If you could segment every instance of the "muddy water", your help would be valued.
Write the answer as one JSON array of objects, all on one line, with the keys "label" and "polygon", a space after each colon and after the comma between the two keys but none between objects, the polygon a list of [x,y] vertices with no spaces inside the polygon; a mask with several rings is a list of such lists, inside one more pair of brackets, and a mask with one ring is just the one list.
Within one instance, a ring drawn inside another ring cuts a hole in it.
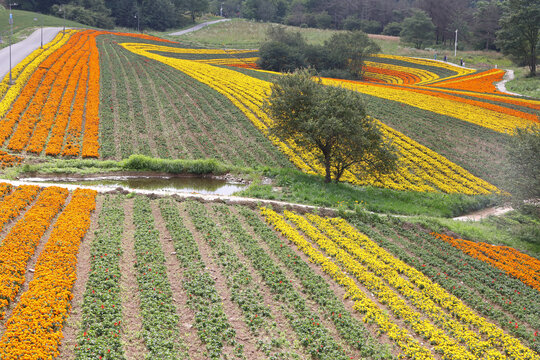
[{"label": "muddy water", "polygon": [[243,184],[231,183],[225,180],[208,177],[168,177],[112,176],[102,176],[86,179],[65,177],[43,178],[30,178],[20,179],[26,182],[43,182],[60,184],[73,184],[87,186],[96,186],[104,188],[116,189],[119,187],[126,189],[149,190],[162,190],[176,192],[205,194],[224,195],[226,196],[245,189],[247,185]]}]

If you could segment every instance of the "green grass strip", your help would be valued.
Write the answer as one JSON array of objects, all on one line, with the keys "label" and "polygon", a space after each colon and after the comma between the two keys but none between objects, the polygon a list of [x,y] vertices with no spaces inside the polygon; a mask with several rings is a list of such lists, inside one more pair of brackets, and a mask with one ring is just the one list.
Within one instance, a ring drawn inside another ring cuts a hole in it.
[{"label": "green grass strip", "polygon": [[125,359],[120,333],[122,317],[122,311],[120,295],[120,275],[119,261],[122,254],[121,243],[123,232],[124,211],[118,205],[118,198],[114,196],[107,196],[98,220],[98,229],[95,233],[95,237],[92,243],[90,252],[91,260],[91,268],[82,306],[82,321],[77,343],[75,360],[91,360],[100,358],[115,360],[121,360]]},{"label": "green grass strip", "polygon": [[223,349],[225,345],[234,346],[238,357],[242,358],[242,350],[235,341],[236,335],[235,331],[230,324],[224,311],[221,299],[215,288],[215,282],[205,269],[197,244],[191,233],[184,224],[178,208],[169,200],[163,199],[159,201],[160,210],[173,242],[177,257],[184,270],[184,278],[182,285],[188,298],[187,306],[195,312],[195,327],[201,340],[206,346],[207,351],[206,356],[211,359],[221,359],[223,355]]},{"label": "green grass strip", "polygon": [[147,359],[182,359],[188,357],[180,351],[178,323],[179,320],[172,299],[172,291],[166,274],[165,259],[160,243],[158,231],[155,227],[149,200],[140,196],[135,198],[134,207],[134,218],[135,232],[134,236],[136,260],[135,267],[140,296],[142,322],[143,328],[142,333],[148,352]]}]

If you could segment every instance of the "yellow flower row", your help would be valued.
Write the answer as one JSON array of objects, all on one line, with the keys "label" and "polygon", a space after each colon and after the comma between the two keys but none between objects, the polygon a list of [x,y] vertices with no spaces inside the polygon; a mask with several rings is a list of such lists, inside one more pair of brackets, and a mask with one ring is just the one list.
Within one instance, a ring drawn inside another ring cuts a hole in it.
[{"label": "yellow flower row", "polygon": [[[403,318],[416,333],[435,345],[435,349],[443,354],[443,358],[452,359],[476,359],[477,357],[440,329],[427,320],[423,319],[424,314],[413,309],[380,278],[385,269],[380,270],[377,275],[371,272],[346,251],[340,248],[331,240],[314,227],[304,218],[291,212],[285,211],[285,216],[291,221],[323,250],[342,264],[345,271],[353,275],[369,290],[373,292],[380,302],[387,305],[397,317]],[[389,274],[385,280],[390,280],[394,286],[407,286],[398,274]],[[411,288],[402,289],[406,297],[410,297]],[[446,324],[448,330],[457,325],[453,324]],[[372,264],[371,271],[375,268],[377,264]],[[497,359],[505,358],[500,355]],[[471,334],[464,334],[464,336],[471,336]]]},{"label": "yellow flower row", "polygon": [[379,62],[365,61],[365,65],[368,66],[397,71],[409,73],[413,74],[419,77],[421,81],[416,84],[421,84],[425,82],[430,81],[438,80],[441,78],[435,73],[427,70],[421,69],[390,64]]},{"label": "yellow flower row", "polygon": [[0,117],[1,119],[10,108],[13,101],[17,98],[28,79],[39,65],[51,54],[65,44],[71,35],[77,31],[73,30],[67,30],[65,35],[60,33],[48,44],[44,45],[43,49],[38,49],[33,52],[16,66],[13,69],[12,73],[16,79],[13,85],[9,86],[9,74],[4,78],[0,84]]},{"label": "yellow flower row", "polygon": [[12,315],[5,324],[5,331],[0,340],[0,358],[4,360],[19,359],[53,359],[59,355],[58,349],[61,342],[63,325],[71,307],[72,293],[72,288],[76,278],[77,255],[79,246],[89,227],[91,214],[95,207],[96,192],[92,190],[76,189],[71,200],[59,217],[44,248],[37,261],[33,278],[27,291],[23,294]]},{"label": "yellow flower row", "polygon": [[[477,70],[464,68],[451,63],[434,60],[429,59],[409,57],[394,55],[381,54],[377,54],[372,57],[382,58],[393,59],[420,65],[424,65],[442,68],[456,72],[456,76],[461,76],[470,74],[475,72]],[[454,77],[454,76],[443,78],[448,79]]]},{"label": "yellow flower row", "polygon": [[[173,67],[204,83],[229,98],[282,152],[286,154],[293,163],[302,170],[308,173],[324,174],[324,168],[313,153],[299,147],[292,141],[284,142],[279,139],[268,134],[268,127],[272,126],[272,121],[261,109],[262,101],[271,90],[270,83],[232,70],[221,68],[198,62],[167,57],[145,51],[145,44],[138,44],[123,43],[125,48],[138,54],[157,60]],[[382,124],[383,131],[402,151],[402,166],[397,174],[378,179],[371,177],[362,178],[358,175],[363,173],[361,165],[343,174],[343,180],[360,185],[372,185],[400,190],[457,192],[468,194],[484,194],[498,191],[495,187],[475,177],[443,157],[422,146],[404,135]],[[152,45],[151,49],[158,49],[164,53],[169,47]]]},{"label": "yellow flower row", "polygon": [[159,45],[150,44],[142,43],[137,44],[132,44],[136,49],[139,44],[139,48],[144,50],[153,52],[154,51],[165,51],[169,53],[190,54],[213,55],[239,54],[246,53],[251,53],[255,50],[241,50],[207,49],[178,48]]},{"label": "yellow flower row", "polygon": [[328,274],[339,284],[347,290],[346,297],[351,298],[354,302],[354,309],[366,315],[363,317],[364,322],[372,322],[376,324],[382,332],[386,333],[401,349],[404,355],[410,358],[419,359],[435,359],[430,351],[413,339],[407,331],[396,324],[390,319],[386,312],[382,311],[379,307],[360,290],[354,281],[349,277],[334,263],[316,249],[302,236],[285,221],[282,216],[269,209],[261,208],[261,214],[266,217],[266,221],[293,243],[303,252],[309,257],[310,261],[320,265],[324,271]]},{"label": "yellow flower row", "polygon": [[322,83],[329,85],[340,86],[352,90],[378,97],[399,102],[432,112],[453,117],[479,125],[502,133],[512,133],[515,128],[525,128],[535,122],[518,117],[498,112],[470,104],[464,103],[457,103],[453,100],[417,92],[409,91],[405,89],[388,86],[357,82],[355,83],[325,78]]},{"label": "yellow flower row", "polygon": [[204,63],[216,65],[224,65],[237,64],[241,62],[244,63],[252,63],[256,62],[259,58],[255,57],[251,57],[247,58],[230,58],[214,59],[210,59],[194,60],[201,63]]},{"label": "yellow flower row", "polygon": [[[309,220],[328,235],[333,241],[367,266],[372,271],[384,279],[430,317],[440,323],[457,338],[466,343],[476,356],[489,356],[489,358],[499,358],[503,355],[494,347],[500,347],[511,357],[517,359],[536,359],[537,355],[514,338],[504,334],[504,332],[483,318],[477,315],[457,298],[450,294],[419,271],[396,258],[380,247],[363,234],[356,230],[343,219],[335,218],[330,220],[314,215],[307,215]],[[471,324],[478,328],[478,334],[468,329]],[[489,341],[481,341],[479,334],[484,334],[488,337]],[[407,281],[398,274],[403,274],[407,276]],[[459,319],[462,323],[457,322],[453,317]]]}]

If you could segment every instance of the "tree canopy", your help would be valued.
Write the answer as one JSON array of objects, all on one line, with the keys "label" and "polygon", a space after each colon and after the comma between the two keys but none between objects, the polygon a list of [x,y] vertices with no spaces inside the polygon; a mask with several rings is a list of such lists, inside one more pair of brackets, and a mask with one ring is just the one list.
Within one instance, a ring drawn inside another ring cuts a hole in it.
[{"label": "tree canopy", "polygon": [[339,181],[345,171],[355,165],[360,163],[364,175],[378,175],[396,170],[398,156],[395,148],[382,134],[376,122],[367,116],[360,94],[342,88],[322,85],[320,80],[313,80],[311,73],[307,70],[300,71],[281,77],[272,86],[272,92],[262,107],[272,118],[274,122],[270,129],[271,133],[285,140],[292,140],[318,158],[325,169],[325,182]]},{"label": "tree canopy", "polygon": [[537,0],[506,0],[503,4],[504,14],[500,21],[501,28],[497,34],[497,43],[505,54],[509,54],[521,65],[528,65],[531,76],[536,76],[536,71],[537,61],[539,53],[538,45],[540,41],[540,2]]},{"label": "tree canopy", "polygon": [[415,10],[412,16],[404,20],[402,24],[402,29],[400,33],[401,39],[405,42],[412,43],[416,48],[420,49],[424,45],[433,41],[432,33],[436,29],[430,18],[424,11],[419,10]]}]

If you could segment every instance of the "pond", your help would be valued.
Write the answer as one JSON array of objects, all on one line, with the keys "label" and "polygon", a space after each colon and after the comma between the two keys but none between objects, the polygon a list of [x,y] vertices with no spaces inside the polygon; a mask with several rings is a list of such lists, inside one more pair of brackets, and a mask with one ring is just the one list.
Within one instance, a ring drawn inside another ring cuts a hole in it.
[{"label": "pond", "polygon": [[244,184],[231,182],[225,180],[212,177],[178,176],[173,177],[161,176],[120,176],[116,175],[112,176],[96,176],[85,178],[56,175],[53,177],[36,177],[20,179],[26,182],[43,182],[59,184],[70,184],[86,186],[98,186],[104,188],[116,189],[121,187],[127,190],[131,189],[142,190],[161,190],[173,192],[191,193],[221,195],[226,196],[245,189],[248,185]]}]

